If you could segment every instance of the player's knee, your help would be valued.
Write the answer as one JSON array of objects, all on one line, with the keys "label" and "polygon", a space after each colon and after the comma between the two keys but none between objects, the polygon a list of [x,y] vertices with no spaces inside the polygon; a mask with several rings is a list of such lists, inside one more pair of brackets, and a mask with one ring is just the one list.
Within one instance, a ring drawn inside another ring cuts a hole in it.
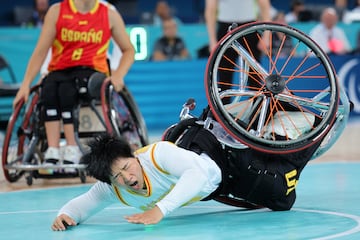
[{"label": "player's knee", "polygon": [[61,113],[62,119],[64,124],[69,124],[73,123],[73,117],[72,110],[68,109],[69,110],[63,110]]},{"label": "player's knee", "polygon": [[61,116],[60,118],[60,112],[58,108],[54,107],[45,107],[44,120],[47,121],[55,121],[60,120]]}]

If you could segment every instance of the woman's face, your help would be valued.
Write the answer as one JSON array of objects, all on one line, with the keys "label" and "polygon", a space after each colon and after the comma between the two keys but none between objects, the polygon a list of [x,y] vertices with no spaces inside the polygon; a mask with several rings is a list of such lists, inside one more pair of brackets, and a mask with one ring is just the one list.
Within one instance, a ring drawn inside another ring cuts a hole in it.
[{"label": "woman's face", "polygon": [[139,190],[143,189],[144,185],[144,178],[142,168],[137,158],[132,157],[130,158],[119,158],[115,161],[111,167],[112,173],[111,180],[112,182],[128,188],[130,188],[134,190]]},{"label": "woman's face", "polygon": [[170,39],[175,38],[177,34],[177,25],[175,21],[171,19],[172,20],[167,20],[163,21],[163,28],[164,36],[165,36]]}]

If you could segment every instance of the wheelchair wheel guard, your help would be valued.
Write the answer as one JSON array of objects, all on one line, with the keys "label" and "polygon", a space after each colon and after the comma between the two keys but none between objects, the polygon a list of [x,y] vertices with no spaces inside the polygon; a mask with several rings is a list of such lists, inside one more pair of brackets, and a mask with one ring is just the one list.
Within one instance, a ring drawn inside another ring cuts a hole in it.
[{"label": "wheelchair wheel guard", "polygon": [[[286,153],[295,152],[310,146],[323,139],[333,126],[338,110],[340,92],[336,77],[334,68],[328,57],[316,43],[305,34],[289,26],[273,23],[266,23],[258,22],[244,25],[231,30],[221,39],[209,58],[205,75],[205,84],[208,103],[215,118],[229,134],[242,143],[260,151],[272,153]],[[257,61],[252,50],[249,46],[249,40],[255,36],[259,41],[260,46],[267,46],[261,61]],[[275,35],[279,38],[278,47],[272,46]],[[228,72],[233,73],[233,78],[229,81],[226,77]],[[342,95],[341,101],[346,105],[347,97]],[[231,57],[232,53],[237,57],[234,61]],[[348,113],[346,109],[344,114]]]}]

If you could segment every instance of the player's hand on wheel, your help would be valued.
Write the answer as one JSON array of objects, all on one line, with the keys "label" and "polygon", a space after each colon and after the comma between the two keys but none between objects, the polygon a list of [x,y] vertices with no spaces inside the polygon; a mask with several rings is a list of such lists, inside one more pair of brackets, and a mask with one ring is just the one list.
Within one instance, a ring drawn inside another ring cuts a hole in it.
[{"label": "player's hand on wheel", "polygon": [[124,87],[124,81],[122,77],[118,77],[114,75],[111,78],[111,82],[116,92],[120,92]]},{"label": "player's hand on wheel", "polygon": [[24,99],[25,103],[28,99],[30,91],[30,87],[23,85],[22,85],[19,89],[13,101],[13,108],[15,108],[18,103],[23,99]]}]

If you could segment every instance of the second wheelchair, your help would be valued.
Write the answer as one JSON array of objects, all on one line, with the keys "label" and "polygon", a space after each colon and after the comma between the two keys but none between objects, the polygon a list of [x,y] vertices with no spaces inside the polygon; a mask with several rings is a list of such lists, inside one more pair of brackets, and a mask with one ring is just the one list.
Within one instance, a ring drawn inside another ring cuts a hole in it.
[{"label": "second wheelchair", "polygon": [[[44,112],[43,105],[40,95],[42,88],[41,83],[31,88],[31,93],[29,99],[26,103],[22,101],[18,104],[9,120],[3,144],[2,157],[2,165],[5,178],[10,182],[17,182],[24,174],[28,185],[32,185],[34,178],[52,178],[79,177],[84,184],[86,177],[85,167],[82,163],[76,164],[67,164],[61,163],[54,165],[44,165],[44,153],[48,147],[46,136],[43,116]],[[104,81],[106,75],[99,73],[94,73],[90,78],[86,80],[87,87],[81,89],[78,87],[79,92],[81,92],[79,102],[73,110],[75,135],[76,141],[82,153],[86,152],[85,143],[87,139],[103,132],[108,132],[123,136],[129,140],[134,147],[139,147],[148,144],[148,138],[146,126],[138,107],[131,94],[126,87],[120,92],[116,92],[109,81]],[[61,139],[65,137],[61,132]]]}]

